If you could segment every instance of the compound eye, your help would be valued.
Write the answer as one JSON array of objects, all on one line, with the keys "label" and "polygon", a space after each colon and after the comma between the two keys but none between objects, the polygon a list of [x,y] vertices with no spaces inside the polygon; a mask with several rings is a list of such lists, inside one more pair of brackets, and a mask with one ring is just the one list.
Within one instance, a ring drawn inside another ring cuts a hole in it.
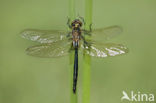
[{"label": "compound eye", "polygon": [[72,26],[75,26],[74,22],[73,24],[72,22]]},{"label": "compound eye", "polygon": [[82,26],[82,23],[80,21],[79,25]]}]

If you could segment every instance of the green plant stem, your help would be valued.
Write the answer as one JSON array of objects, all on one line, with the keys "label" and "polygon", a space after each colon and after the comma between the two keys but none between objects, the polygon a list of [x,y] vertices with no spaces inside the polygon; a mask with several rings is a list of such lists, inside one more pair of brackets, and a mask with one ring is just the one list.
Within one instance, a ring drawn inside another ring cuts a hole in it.
[{"label": "green plant stem", "polygon": [[[74,51],[71,51],[70,54],[69,58],[70,64],[70,103],[77,103],[77,91],[75,95],[73,92],[73,73],[74,69],[73,71],[74,63]],[[69,0],[69,18],[71,21],[70,20],[70,24],[72,20],[76,19],[75,18],[76,13],[75,10],[75,0]]]},{"label": "green plant stem", "polygon": [[71,21],[75,19],[76,12],[75,9],[75,4],[76,0],[69,0],[69,17]]},{"label": "green plant stem", "polygon": [[85,28],[86,30],[90,30],[90,24],[92,24],[92,0],[85,0]]},{"label": "green plant stem", "polygon": [[[91,57],[87,54],[86,54],[84,50],[83,59],[83,92],[82,103],[90,103],[90,85],[91,83],[90,84],[91,78],[90,80],[91,76]],[[85,0],[85,23],[86,23],[84,28],[86,29],[84,30],[90,30],[90,26],[92,23],[92,0]],[[85,38],[90,39],[92,39],[86,36],[85,37]]]}]

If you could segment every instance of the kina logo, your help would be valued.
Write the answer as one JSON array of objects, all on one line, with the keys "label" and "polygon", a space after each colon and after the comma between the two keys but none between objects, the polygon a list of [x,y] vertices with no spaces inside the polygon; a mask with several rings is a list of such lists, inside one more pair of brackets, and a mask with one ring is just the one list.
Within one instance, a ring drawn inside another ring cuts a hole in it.
[{"label": "kina logo", "polygon": [[141,102],[139,101],[153,102],[154,100],[154,94],[151,93],[149,94],[138,92],[130,91],[132,92],[128,93],[124,91],[122,91],[122,95],[124,96],[121,97],[121,101],[127,100],[128,101],[133,101],[138,102],[136,101]]}]

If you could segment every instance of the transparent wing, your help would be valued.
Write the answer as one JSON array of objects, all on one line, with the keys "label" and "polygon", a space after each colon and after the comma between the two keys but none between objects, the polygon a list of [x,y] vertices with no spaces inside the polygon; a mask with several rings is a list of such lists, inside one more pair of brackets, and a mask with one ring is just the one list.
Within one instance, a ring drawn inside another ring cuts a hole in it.
[{"label": "transparent wing", "polygon": [[62,40],[67,37],[65,36],[69,33],[65,31],[52,30],[50,31],[46,30],[42,30],[30,29],[26,29],[28,30],[23,30],[25,31],[21,32],[21,36],[24,38],[25,38],[29,40],[36,41],[42,43],[50,43],[55,42],[61,40]]},{"label": "transparent wing", "polygon": [[103,57],[108,57],[113,56],[120,55],[124,54],[128,52],[128,49],[124,46],[121,44],[108,43],[104,44],[100,43],[102,44],[94,43],[89,46],[83,46],[81,47],[87,51],[85,52],[91,56],[100,57],[105,58]]},{"label": "transparent wing", "polygon": [[110,26],[110,27],[98,29],[96,29],[91,32],[92,36],[93,39],[97,41],[103,41],[108,40],[118,35],[122,32],[122,28],[119,26]]},{"label": "transparent wing", "polygon": [[39,57],[49,58],[63,56],[67,55],[71,47],[71,44],[72,42],[68,40],[64,40],[60,41],[52,43],[48,43],[34,46],[27,48],[26,51],[28,55]]}]

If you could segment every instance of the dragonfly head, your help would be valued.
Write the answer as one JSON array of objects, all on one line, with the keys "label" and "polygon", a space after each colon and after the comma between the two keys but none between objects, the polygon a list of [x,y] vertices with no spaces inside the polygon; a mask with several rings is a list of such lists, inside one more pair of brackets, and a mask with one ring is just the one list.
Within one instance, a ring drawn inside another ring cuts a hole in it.
[{"label": "dragonfly head", "polygon": [[80,28],[82,26],[82,22],[78,19],[75,19],[71,24],[72,28]]}]

